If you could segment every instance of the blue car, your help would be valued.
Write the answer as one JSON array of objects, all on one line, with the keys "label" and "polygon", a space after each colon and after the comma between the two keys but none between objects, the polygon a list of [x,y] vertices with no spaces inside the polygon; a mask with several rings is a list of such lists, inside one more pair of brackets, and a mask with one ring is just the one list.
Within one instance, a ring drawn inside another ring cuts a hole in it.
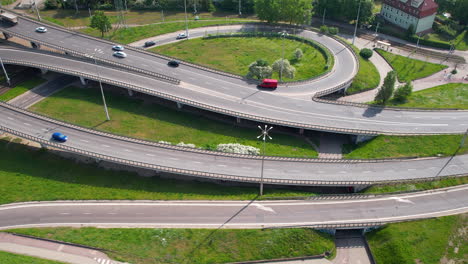
[{"label": "blue car", "polygon": [[67,136],[59,132],[56,132],[52,134],[52,139],[53,139],[60,142],[66,142],[68,138]]}]

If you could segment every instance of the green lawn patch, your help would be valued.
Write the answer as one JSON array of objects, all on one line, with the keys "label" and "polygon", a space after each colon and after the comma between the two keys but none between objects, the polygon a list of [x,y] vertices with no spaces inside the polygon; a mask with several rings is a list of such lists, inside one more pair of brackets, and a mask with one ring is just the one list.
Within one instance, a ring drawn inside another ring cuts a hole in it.
[{"label": "green lawn patch", "polygon": [[61,262],[59,262],[33,257],[22,255],[15,254],[7,252],[1,251],[0,252],[0,259],[2,264],[26,264],[24,263],[31,264],[65,264]]},{"label": "green lawn patch", "polygon": [[[28,201],[75,200],[202,200],[251,200],[257,197],[258,187],[239,187],[229,186],[225,187],[211,183],[203,183],[195,180],[187,181],[164,179],[157,177],[140,177],[135,173],[107,170],[97,167],[93,164],[79,164],[46,151],[30,148],[18,143],[11,142],[6,138],[0,140],[0,191],[0,204]],[[267,197],[305,196],[314,194],[306,192],[266,188],[265,192]]]},{"label": "green lawn patch", "polygon": [[446,35],[442,35],[437,33],[438,32],[433,32],[429,34],[428,33],[425,37],[427,36],[429,40],[433,40],[443,42],[447,42],[445,43],[449,44],[451,40],[452,42],[455,46],[455,49],[464,51],[468,50],[468,37],[467,30],[464,30],[454,38]]},{"label": "green lawn patch", "polygon": [[398,74],[398,80],[401,82],[411,81],[417,79],[423,78],[431,75],[444,69],[448,68],[448,66],[444,65],[427,62],[406,57],[388,52],[381,49],[376,49],[377,52],[385,58],[385,59]]},{"label": "green lawn patch", "polygon": [[[325,72],[326,59],[320,51],[310,45],[295,40],[275,38],[257,37],[230,37],[226,38],[203,39],[201,38],[182,41],[153,48],[151,51],[179,58],[194,63],[204,65],[224,71],[239,75],[245,76],[248,72],[248,66],[258,59],[265,59],[270,65],[275,61],[282,58],[282,49],[284,43],[284,50],[285,58],[289,60],[296,69],[296,75],[294,79],[283,78],[284,81],[291,81],[307,79],[311,78]],[[304,55],[300,61],[296,61],[294,57],[294,52],[298,47],[303,51]],[[273,78],[279,79],[278,73],[274,73]]]},{"label": "green lawn patch", "polygon": [[229,262],[303,256],[321,254],[327,251],[334,251],[334,243],[331,236],[311,229],[236,230],[224,229],[213,230],[207,229],[120,229],[76,228],[41,228],[39,229],[18,229],[9,231],[41,237],[75,243],[107,249],[111,258],[132,263],[145,264],[180,263],[224,263]]},{"label": "green lawn patch", "polygon": [[351,95],[349,94],[354,94],[359,92],[373,89],[378,87],[380,80],[380,75],[376,67],[371,61],[363,59],[359,54],[359,49],[354,46],[351,46],[357,55],[359,59],[360,66],[359,70],[350,87],[347,89],[346,94]]},{"label": "green lawn patch", "polygon": [[[149,25],[125,28],[118,29],[110,31],[112,32],[105,35],[105,38],[113,41],[125,44],[131,43],[142,39],[178,31],[185,29],[185,22],[173,22],[175,23],[157,24]],[[243,20],[233,20],[211,21],[192,21],[188,23],[188,28],[197,28],[207,26],[230,24],[239,24],[249,22],[253,20]],[[99,31],[92,28],[86,28],[80,30],[81,32],[98,37],[102,36]],[[174,34],[174,39],[176,36]]]},{"label": "green lawn patch", "polygon": [[393,224],[388,225],[383,228],[372,231],[366,235],[372,252],[378,264],[386,264],[443,263],[465,263],[468,252],[468,237],[466,234],[466,227],[468,223],[468,214],[424,220]]},{"label": "green lawn patch", "polygon": [[23,82],[22,82],[13,88],[7,91],[7,92],[0,95],[0,100],[4,101],[8,101],[22,94],[39,85],[45,82],[46,82],[46,80],[40,77],[34,77],[30,79]]},{"label": "green lawn patch", "polygon": [[[386,136],[380,135],[368,141],[357,144],[345,144],[343,147],[344,158],[353,159],[367,159],[384,158],[411,157],[448,156],[453,155],[458,148],[463,135],[446,135],[424,136]],[[468,153],[468,141],[458,152],[458,154],[464,154]]]},{"label": "green lawn patch", "polygon": [[9,5],[15,2],[15,0],[2,0],[0,1],[2,6],[7,5]]},{"label": "green lawn patch", "polygon": [[464,184],[468,184],[468,177],[460,177],[458,178],[452,178],[444,179],[437,181],[409,184],[388,185],[382,186],[373,186],[364,190],[362,193],[370,193],[368,194],[377,193],[388,193],[405,191],[428,190],[436,189],[455,186]]},{"label": "green lawn patch", "polygon": [[[141,100],[106,92],[106,99],[108,104],[111,121],[106,122],[105,114],[102,105],[102,98],[98,89],[84,89],[72,87],[68,87],[34,105],[31,110],[72,123],[112,133],[155,141],[168,141],[176,144],[180,142],[191,143],[206,149],[215,149],[218,144],[225,143],[237,143],[261,148],[263,142],[257,139],[258,131],[254,129],[242,128],[188,113],[179,111],[152,103],[146,103]],[[307,143],[299,138],[282,134],[272,133],[273,140],[266,144],[266,154],[271,155],[311,157],[317,157],[317,152]]]},{"label": "green lawn patch", "polygon": [[447,84],[441,85],[435,87],[415,92],[410,95],[406,102],[403,103],[393,100],[390,101],[389,106],[413,107],[430,108],[447,108],[468,109],[468,84],[454,83]]}]

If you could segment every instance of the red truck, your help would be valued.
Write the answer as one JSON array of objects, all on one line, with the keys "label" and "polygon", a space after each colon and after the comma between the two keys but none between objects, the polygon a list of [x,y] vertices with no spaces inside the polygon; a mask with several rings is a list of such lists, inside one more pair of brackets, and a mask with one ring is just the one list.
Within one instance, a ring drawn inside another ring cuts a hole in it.
[{"label": "red truck", "polygon": [[277,88],[278,82],[276,79],[263,79],[262,83],[258,85],[260,86],[259,87],[265,88],[269,88],[273,89]]}]

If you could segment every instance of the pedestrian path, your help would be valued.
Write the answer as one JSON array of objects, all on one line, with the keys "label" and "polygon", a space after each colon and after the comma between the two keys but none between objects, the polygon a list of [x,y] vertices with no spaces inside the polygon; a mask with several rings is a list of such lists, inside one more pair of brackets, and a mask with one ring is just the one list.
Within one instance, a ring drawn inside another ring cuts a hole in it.
[{"label": "pedestrian path", "polygon": [[322,133],[320,138],[320,142],[319,151],[318,149],[319,158],[330,159],[341,159],[342,157],[342,145],[347,142],[346,137],[346,136],[338,134],[328,133]]},{"label": "pedestrian path", "polygon": [[337,253],[336,258],[331,262],[334,264],[372,264],[366,248],[365,238],[361,233],[360,235],[360,230],[337,230],[335,237],[335,242]]}]

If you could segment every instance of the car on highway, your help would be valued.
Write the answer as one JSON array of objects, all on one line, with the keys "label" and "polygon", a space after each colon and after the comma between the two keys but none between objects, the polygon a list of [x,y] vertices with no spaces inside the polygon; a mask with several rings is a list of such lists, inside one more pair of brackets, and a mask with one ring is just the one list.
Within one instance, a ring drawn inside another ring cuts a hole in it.
[{"label": "car on highway", "polygon": [[176,60],[172,60],[168,62],[168,65],[172,67],[178,67],[180,64],[180,62]]},{"label": "car on highway", "polygon": [[276,79],[264,79],[261,81],[263,82],[258,85],[258,86],[262,88],[266,88],[275,89],[277,88],[278,82]]},{"label": "car on highway", "polygon": [[126,58],[127,56],[128,55],[124,52],[120,51],[117,51],[113,53],[113,57],[114,56],[121,58]]},{"label": "car on highway", "polygon": [[52,134],[52,139],[56,141],[62,142],[66,142],[68,140],[68,136],[65,135],[59,132],[56,132]]},{"label": "car on highway", "polygon": [[124,49],[124,47],[120,45],[114,45],[113,47],[112,45],[112,50],[117,51],[123,51]]},{"label": "car on highway", "polygon": [[188,38],[188,35],[185,33],[181,33],[177,35],[176,39],[183,39]]},{"label": "car on highway", "polygon": [[144,43],[144,47],[148,47],[156,45],[156,42],[154,41],[147,41]]},{"label": "car on highway", "polygon": [[47,32],[47,28],[43,27],[37,27],[35,30],[36,32],[43,33]]}]

